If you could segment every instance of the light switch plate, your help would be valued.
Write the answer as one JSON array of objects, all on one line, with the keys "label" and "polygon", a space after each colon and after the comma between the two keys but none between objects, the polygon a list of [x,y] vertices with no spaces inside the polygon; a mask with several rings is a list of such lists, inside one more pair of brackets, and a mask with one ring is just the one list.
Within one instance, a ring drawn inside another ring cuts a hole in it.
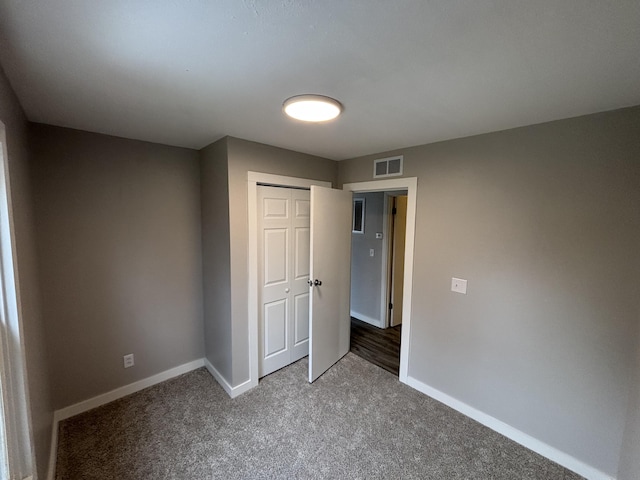
[{"label": "light switch plate", "polygon": [[467,293],[467,280],[465,279],[461,279],[453,277],[452,279],[451,286],[451,291],[458,293],[465,294]]},{"label": "light switch plate", "polygon": [[374,257],[375,253],[374,249],[370,249],[370,253],[369,251],[370,257]]}]

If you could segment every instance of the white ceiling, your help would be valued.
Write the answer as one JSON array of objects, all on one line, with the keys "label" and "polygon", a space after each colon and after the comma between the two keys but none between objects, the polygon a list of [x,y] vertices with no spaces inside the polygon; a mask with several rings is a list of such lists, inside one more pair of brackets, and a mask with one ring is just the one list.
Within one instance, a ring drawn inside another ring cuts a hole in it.
[{"label": "white ceiling", "polygon": [[[177,0],[0,0],[0,60],[30,120],[39,122],[199,149],[225,134],[338,159],[640,104],[640,0],[320,0],[219,0],[215,1]],[[340,119],[320,126],[290,121],[280,112],[283,100],[301,92],[333,96],[346,106]]]}]

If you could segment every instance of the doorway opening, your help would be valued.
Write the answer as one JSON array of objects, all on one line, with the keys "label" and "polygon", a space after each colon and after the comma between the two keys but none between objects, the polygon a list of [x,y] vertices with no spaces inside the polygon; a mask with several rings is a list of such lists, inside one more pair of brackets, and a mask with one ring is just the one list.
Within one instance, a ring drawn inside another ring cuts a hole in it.
[{"label": "doorway opening", "polygon": [[[416,219],[417,191],[417,177],[400,177],[398,178],[344,184],[343,189],[354,193],[363,194],[369,192],[406,192],[407,200],[405,238],[404,268],[402,274],[402,324],[400,338],[400,357],[399,380],[404,383],[408,382],[410,341],[411,337],[413,278],[414,252]],[[381,302],[381,311],[383,306]]]},{"label": "doorway opening", "polygon": [[407,190],[354,193],[351,269],[351,352],[399,377],[400,364],[405,248],[407,209]]}]

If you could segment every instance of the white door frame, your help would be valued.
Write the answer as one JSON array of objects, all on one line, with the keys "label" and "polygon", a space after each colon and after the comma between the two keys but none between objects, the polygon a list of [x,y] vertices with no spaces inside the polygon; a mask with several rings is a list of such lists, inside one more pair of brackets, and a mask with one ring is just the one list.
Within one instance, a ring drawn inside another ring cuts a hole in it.
[{"label": "white door frame", "polygon": [[344,184],[343,189],[358,193],[403,190],[407,190],[407,209],[405,251],[404,268],[403,315],[401,341],[399,380],[407,384],[410,340],[410,334],[413,274],[416,213],[417,189],[417,177],[403,177],[393,179]]},{"label": "white door frame", "polygon": [[332,187],[331,182],[270,174],[249,171],[247,175],[248,207],[248,313],[249,357],[250,376],[248,389],[258,386],[259,360],[258,291],[258,226],[257,203],[257,184],[264,184],[275,186],[309,188],[313,185]]},{"label": "white door frame", "polygon": [[392,226],[394,221],[391,210],[392,204],[392,199],[400,195],[405,195],[404,190],[396,191],[384,190],[383,213],[383,226],[382,231],[383,235],[381,253],[383,259],[381,273],[382,280],[381,285],[380,323],[383,329],[390,327],[390,319],[391,313],[389,307],[391,300],[391,283],[390,279],[392,264],[392,256],[391,241],[393,234]]},{"label": "white door frame", "polygon": [[381,253],[383,259],[381,277],[381,292],[380,321],[383,328],[388,328],[390,323],[389,318],[390,314],[388,305],[390,296],[390,284],[389,280],[391,264],[391,231],[392,219],[390,213],[390,202],[392,197],[388,192],[384,192],[383,209],[383,226],[382,230],[383,234]]}]

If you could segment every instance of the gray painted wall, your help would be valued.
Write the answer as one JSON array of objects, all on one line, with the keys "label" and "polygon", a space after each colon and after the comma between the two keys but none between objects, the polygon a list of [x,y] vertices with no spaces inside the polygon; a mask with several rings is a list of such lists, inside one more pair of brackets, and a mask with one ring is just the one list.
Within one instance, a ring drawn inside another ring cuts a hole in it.
[{"label": "gray painted wall", "polygon": [[[351,311],[355,312],[375,320],[378,326],[383,326],[385,319],[380,318],[382,271],[383,260],[382,255],[382,239],[376,239],[375,233],[383,231],[383,217],[384,195],[383,191],[374,193],[354,194],[354,198],[365,198],[365,225],[364,234],[352,233],[351,282]],[[375,250],[374,258],[370,256],[370,248]]]},{"label": "gray painted wall", "polygon": [[203,249],[203,282],[205,353],[208,360],[221,375],[229,381],[232,377],[232,334],[231,309],[229,205],[227,139],[223,138],[200,151],[202,245]]},{"label": "gray painted wall", "polygon": [[[620,465],[617,480],[636,480],[640,478],[640,341],[637,346],[634,381],[631,385],[629,401],[621,454]],[[637,327],[640,333],[640,320]]]},{"label": "gray painted wall", "polygon": [[[422,146],[340,162],[340,182],[371,181],[372,159],[404,154],[404,175],[418,177],[417,214],[409,375],[611,475],[617,474],[629,389],[633,374],[640,296],[640,214],[640,107],[632,108]],[[468,295],[450,293],[451,276],[469,279]]]},{"label": "gray painted wall", "polygon": [[[197,151],[36,124],[31,129],[32,172],[42,303],[50,365],[54,408],[58,409],[203,357],[202,278],[199,165]],[[122,356],[129,353],[135,353],[136,366],[123,369]]]},{"label": "gray painted wall", "polygon": [[41,314],[37,276],[37,264],[33,225],[32,203],[28,167],[28,126],[26,118],[5,76],[4,71],[0,68],[0,120],[5,126],[7,144],[11,198],[11,207],[13,211],[16,264],[18,288],[20,297],[30,404],[37,472],[39,478],[45,478],[49,453],[53,412],[49,384],[49,371],[47,363],[44,330]]},{"label": "gray painted wall", "polygon": [[337,163],[326,159],[240,139],[228,137],[229,199],[231,280],[231,295],[233,370],[232,379],[228,379],[232,385],[237,385],[249,379],[248,324],[248,263],[247,259],[248,243],[247,171],[251,171],[327,181],[335,183],[337,179]]}]

